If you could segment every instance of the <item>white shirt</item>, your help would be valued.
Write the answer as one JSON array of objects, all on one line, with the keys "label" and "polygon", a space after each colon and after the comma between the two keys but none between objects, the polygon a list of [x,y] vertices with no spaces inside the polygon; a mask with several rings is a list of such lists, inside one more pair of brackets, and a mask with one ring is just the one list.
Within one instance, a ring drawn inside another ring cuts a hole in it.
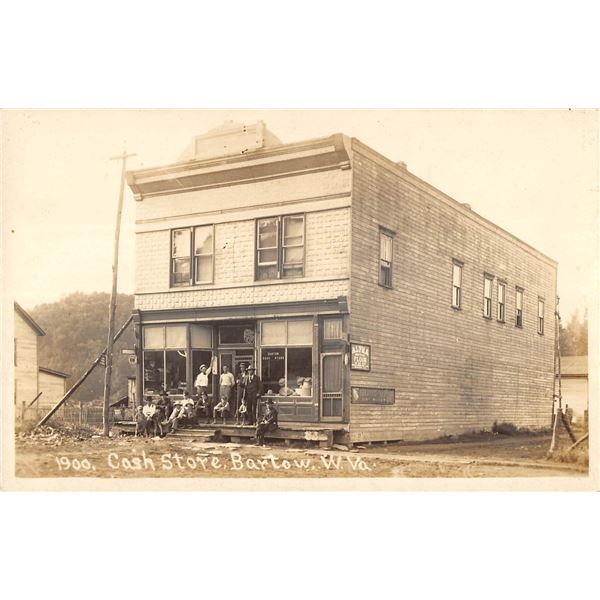
[{"label": "white shirt", "polygon": [[153,404],[145,405],[144,404],[142,411],[145,417],[147,418],[151,418],[156,412],[156,406]]},{"label": "white shirt", "polygon": [[235,384],[235,380],[233,375],[230,371],[226,373],[222,373],[220,379],[220,385],[234,386]]},{"label": "white shirt", "polygon": [[204,372],[200,372],[197,377],[195,381],[195,386],[198,387],[207,387],[209,384],[209,375],[211,371],[210,367],[209,369]]}]

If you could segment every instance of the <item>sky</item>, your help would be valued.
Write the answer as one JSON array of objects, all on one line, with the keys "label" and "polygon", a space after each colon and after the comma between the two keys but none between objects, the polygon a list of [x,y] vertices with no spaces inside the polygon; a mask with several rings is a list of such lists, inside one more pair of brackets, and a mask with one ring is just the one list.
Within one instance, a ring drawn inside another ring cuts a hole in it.
[{"label": "sky", "polygon": [[[391,159],[405,161],[410,171],[559,262],[559,293],[564,320],[596,300],[597,285],[598,185],[598,115],[595,111],[570,110],[211,110],[23,110],[2,112],[2,194],[5,288],[25,309],[57,300],[73,292],[110,291],[113,244],[120,175],[120,161],[110,159],[126,150],[137,155],[128,161],[128,170],[176,162],[194,137],[229,120],[251,124],[260,119],[285,143],[324,136],[339,132],[355,137]],[[134,293],[134,199],[126,186],[119,260],[119,292]]]}]

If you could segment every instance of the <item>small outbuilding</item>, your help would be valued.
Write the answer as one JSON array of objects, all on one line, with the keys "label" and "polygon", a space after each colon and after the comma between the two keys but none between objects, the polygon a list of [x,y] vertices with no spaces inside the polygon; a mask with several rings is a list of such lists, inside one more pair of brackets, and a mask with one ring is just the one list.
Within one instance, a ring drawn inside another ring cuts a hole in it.
[{"label": "small outbuilding", "polygon": [[588,379],[588,356],[566,356],[561,358],[561,374],[562,396],[562,404],[565,409],[571,409],[574,424],[586,426],[587,422],[589,400]]}]

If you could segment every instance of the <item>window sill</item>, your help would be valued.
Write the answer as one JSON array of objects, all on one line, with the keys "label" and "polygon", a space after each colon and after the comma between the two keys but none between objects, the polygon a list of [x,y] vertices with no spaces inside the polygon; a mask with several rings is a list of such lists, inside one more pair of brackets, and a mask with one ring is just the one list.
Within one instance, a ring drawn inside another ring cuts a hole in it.
[{"label": "window sill", "polygon": [[378,286],[385,289],[393,290],[394,288],[393,286],[389,286],[381,283],[382,282],[378,282]]},{"label": "window sill", "polygon": [[459,306],[451,305],[451,308],[456,311],[462,311],[462,308]]},{"label": "window sill", "polygon": [[497,319],[497,321],[496,319],[497,323],[502,324],[506,324],[506,321],[505,320]]},{"label": "window sill", "polygon": [[488,321],[492,321],[492,316],[490,316],[482,315],[483,318]]}]

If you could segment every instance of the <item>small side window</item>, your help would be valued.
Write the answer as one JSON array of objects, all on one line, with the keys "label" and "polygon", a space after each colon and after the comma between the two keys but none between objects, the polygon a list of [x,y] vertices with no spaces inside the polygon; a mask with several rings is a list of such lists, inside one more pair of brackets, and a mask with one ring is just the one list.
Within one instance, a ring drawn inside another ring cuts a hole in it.
[{"label": "small side window", "polygon": [[461,308],[462,295],[461,291],[462,287],[462,274],[463,264],[457,261],[454,261],[452,267],[452,307],[457,309]]}]

